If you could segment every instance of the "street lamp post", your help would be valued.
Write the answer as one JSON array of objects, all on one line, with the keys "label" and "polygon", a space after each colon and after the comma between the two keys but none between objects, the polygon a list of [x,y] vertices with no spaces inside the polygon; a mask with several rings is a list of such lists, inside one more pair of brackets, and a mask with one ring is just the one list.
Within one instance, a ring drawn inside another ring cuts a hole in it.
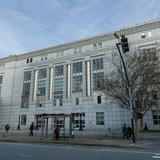
[{"label": "street lamp post", "polygon": [[[81,115],[79,115],[80,117],[80,122],[79,127],[79,131],[83,131],[82,116],[82,113],[83,115],[82,110],[79,114]],[[82,107],[80,108],[83,108],[83,85],[81,83],[82,95]]]},{"label": "street lamp post", "polygon": [[118,38],[118,43],[116,43],[116,46],[118,50],[122,63],[124,70],[125,75],[126,77],[128,89],[129,104],[131,111],[131,118],[132,132],[132,141],[135,145],[136,142],[135,139],[134,124],[134,112],[132,103],[132,99],[131,86],[129,77],[128,70],[127,66],[122,54],[119,46],[121,45],[121,42],[119,42],[119,36],[115,33],[114,32],[114,36],[117,40]]}]

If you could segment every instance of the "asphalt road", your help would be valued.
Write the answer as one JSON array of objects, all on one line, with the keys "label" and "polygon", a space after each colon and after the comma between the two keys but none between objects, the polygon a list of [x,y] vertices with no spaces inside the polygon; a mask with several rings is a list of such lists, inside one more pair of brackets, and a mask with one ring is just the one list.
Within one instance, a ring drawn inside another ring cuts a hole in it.
[{"label": "asphalt road", "polygon": [[34,144],[28,144],[12,143],[0,142],[0,160],[149,160],[160,159],[160,155],[159,153],[155,153],[143,151],[128,150],[124,149],[125,150],[119,149],[103,149],[76,147],[54,146],[50,145]]}]

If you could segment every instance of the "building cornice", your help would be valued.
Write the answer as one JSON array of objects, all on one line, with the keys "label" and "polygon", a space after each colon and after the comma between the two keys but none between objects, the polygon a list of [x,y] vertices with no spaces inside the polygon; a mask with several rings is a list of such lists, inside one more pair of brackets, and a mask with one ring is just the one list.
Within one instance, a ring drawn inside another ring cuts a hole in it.
[{"label": "building cornice", "polygon": [[[3,58],[0,59],[0,63],[2,63],[19,60],[26,59],[26,58],[39,56],[56,52],[69,49],[75,48],[81,46],[87,45],[99,42],[110,40],[114,39],[113,34],[115,32],[108,32],[110,33],[106,33],[99,35],[90,37],[83,39],[78,40],[70,42],[55,46],[42,49],[18,55],[13,55]],[[160,28],[160,19],[158,19],[156,20],[150,21],[140,24],[135,25],[120,29],[121,30],[115,31],[119,34],[123,34],[127,35],[152,29]]]}]

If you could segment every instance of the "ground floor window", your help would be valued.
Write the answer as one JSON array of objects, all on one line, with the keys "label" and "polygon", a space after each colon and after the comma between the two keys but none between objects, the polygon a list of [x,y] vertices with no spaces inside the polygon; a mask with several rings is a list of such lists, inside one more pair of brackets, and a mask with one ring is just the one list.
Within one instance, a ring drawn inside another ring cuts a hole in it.
[{"label": "ground floor window", "polygon": [[41,127],[42,127],[43,123],[43,118],[39,115],[34,116],[36,117],[36,124],[35,128],[37,129]]},{"label": "ground floor window", "polygon": [[152,110],[153,122],[154,125],[160,125],[160,109],[156,110]]},{"label": "ground floor window", "polygon": [[54,120],[54,129],[57,125],[59,128],[64,128],[64,118],[58,117],[59,118],[54,118],[53,122]]},{"label": "ground floor window", "polygon": [[81,113],[72,113],[72,115],[74,118],[74,128],[76,129],[80,129],[80,130],[84,128],[85,128],[85,113],[83,112]]},{"label": "ground floor window", "polygon": [[27,119],[27,115],[21,115],[21,125],[26,125]]},{"label": "ground floor window", "polygon": [[99,125],[104,125],[104,112],[96,112],[96,124]]}]

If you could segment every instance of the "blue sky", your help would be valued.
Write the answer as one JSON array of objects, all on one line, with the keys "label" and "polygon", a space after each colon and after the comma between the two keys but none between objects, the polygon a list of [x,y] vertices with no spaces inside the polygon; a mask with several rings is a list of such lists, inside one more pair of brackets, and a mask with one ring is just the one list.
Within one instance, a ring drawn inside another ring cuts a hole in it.
[{"label": "blue sky", "polygon": [[57,45],[72,41],[112,31],[115,31],[123,27],[143,22],[149,20],[156,19],[160,19],[160,7],[159,0],[0,0],[0,57],[4,57],[13,54],[20,54],[35,50]]}]

